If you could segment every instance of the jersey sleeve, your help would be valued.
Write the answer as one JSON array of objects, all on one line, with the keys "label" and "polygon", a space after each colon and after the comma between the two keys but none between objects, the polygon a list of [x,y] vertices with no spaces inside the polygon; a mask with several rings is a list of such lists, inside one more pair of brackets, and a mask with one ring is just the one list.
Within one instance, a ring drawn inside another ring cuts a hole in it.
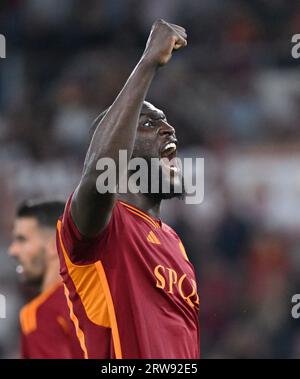
[{"label": "jersey sleeve", "polygon": [[64,213],[58,224],[58,236],[57,240],[58,246],[63,245],[69,257],[73,263],[80,264],[87,264],[94,263],[98,258],[98,248],[100,243],[108,239],[111,227],[111,220],[106,228],[97,236],[92,238],[86,237],[81,234],[76,226],[72,217],[70,207],[72,198],[72,194],[67,203],[65,208]]}]

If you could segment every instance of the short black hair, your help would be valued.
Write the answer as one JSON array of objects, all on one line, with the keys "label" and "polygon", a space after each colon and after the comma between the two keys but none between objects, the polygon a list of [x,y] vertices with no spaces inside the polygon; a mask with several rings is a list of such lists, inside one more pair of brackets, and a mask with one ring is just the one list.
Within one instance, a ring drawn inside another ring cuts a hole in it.
[{"label": "short black hair", "polygon": [[55,228],[59,217],[64,213],[65,202],[58,200],[35,200],[29,199],[31,200],[26,200],[21,203],[17,209],[16,214],[17,218],[21,218],[26,217],[31,218],[35,218],[40,226],[47,227]]}]

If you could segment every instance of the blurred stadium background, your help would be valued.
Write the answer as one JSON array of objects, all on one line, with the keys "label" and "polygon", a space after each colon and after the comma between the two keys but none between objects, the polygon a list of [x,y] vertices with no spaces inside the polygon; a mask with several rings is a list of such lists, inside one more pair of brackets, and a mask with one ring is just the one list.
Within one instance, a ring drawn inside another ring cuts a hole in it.
[{"label": "blurred stadium background", "polygon": [[205,200],[201,205],[190,206],[176,200],[165,204],[163,212],[165,218],[181,235],[198,273],[201,308],[201,349],[203,358],[297,358],[300,354],[300,322],[291,318],[291,296],[300,291],[300,62],[291,57],[291,36],[300,31],[300,3],[296,0],[226,0],[84,0],[0,0],[0,32],[7,38],[7,58],[0,61],[0,290],[7,297],[7,318],[0,321],[0,357],[18,357],[18,310],[33,293],[18,284],[14,264],[7,256],[15,207],[24,197],[45,195],[67,197],[78,181],[88,141],[90,124],[97,114],[111,103],[142,53],[147,35],[154,19],[161,18],[185,26],[189,34],[189,46],[160,71],[151,88],[148,99],[166,111],[169,121],[176,126],[182,155],[205,158]]}]

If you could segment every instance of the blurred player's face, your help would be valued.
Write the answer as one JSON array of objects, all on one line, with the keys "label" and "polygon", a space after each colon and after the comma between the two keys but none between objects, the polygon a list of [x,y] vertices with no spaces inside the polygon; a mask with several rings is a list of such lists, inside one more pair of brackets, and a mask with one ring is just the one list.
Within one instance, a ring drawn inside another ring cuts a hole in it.
[{"label": "blurred player's face", "polygon": [[14,223],[13,236],[13,240],[9,248],[9,255],[17,260],[18,263],[17,270],[22,281],[27,283],[39,285],[42,281],[46,270],[46,254],[47,234],[43,228],[39,227],[37,220],[34,218],[28,217],[24,217],[20,218],[17,218]]},{"label": "blurred player's face", "polygon": [[[182,172],[176,160],[177,152],[177,140],[174,128],[167,122],[166,117],[162,111],[158,109],[148,102],[144,102],[141,113],[132,157],[140,157],[146,159],[149,163],[152,158],[165,158],[159,163],[160,181],[160,190],[162,187],[162,183],[168,181],[170,186],[170,193],[162,193],[162,190],[158,195],[161,199],[165,199],[175,197],[181,197],[184,191],[184,188],[180,194],[174,192],[174,188],[182,181]],[[151,185],[152,176],[149,180]]]}]

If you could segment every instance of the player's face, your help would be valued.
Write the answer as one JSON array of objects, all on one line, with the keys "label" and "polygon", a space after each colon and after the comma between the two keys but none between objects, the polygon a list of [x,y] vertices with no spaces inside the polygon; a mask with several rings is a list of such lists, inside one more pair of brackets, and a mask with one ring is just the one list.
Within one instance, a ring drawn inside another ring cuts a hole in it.
[{"label": "player's face", "polygon": [[133,157],[141,157],[145,159],[149,162],[151,158],[165,158],[159,162],[159,170],[162,182],[165,181],[169,181],[170,185],[171,193],[161,193],[160,198],[169,198],[181,196],[181,194],[174,194],[174,188],[181,183],[182,175],[180,167],[176,161],[177,151],[177,140],[175,130],[167,121],[165,114],[148,102],[144,102],[140,116],[138,129],[133,152]]},{"label": "player's face", "polygon": [[41,284],[46,268],[46,250],[45,246],[46,242],[42,230],[39,226],[37,220],[34,218],[17,218],[14,223],[13,235],[13,239],[9,249],[9,255],[17,260],[18,263],[17,270],[22,281],[31,284]]}]

